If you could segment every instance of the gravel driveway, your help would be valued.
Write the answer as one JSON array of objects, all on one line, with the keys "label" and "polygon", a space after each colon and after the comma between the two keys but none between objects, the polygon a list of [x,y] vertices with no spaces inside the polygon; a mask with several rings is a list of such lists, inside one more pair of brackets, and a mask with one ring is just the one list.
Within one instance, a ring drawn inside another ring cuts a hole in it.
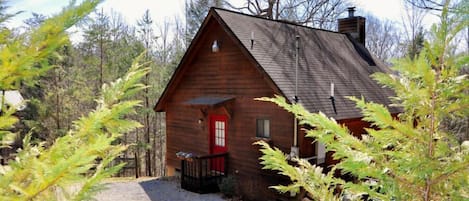
[{"label": "gravel driveway", "polygon": [[177,180],[171,179],[154,179],[137,180],[133,181],[118,181],[108,182],[105,184],[106,188],[95,196],[96,200],[101,201],[225,201],[220,194],[200,194],[194,193],[181,189]]}]

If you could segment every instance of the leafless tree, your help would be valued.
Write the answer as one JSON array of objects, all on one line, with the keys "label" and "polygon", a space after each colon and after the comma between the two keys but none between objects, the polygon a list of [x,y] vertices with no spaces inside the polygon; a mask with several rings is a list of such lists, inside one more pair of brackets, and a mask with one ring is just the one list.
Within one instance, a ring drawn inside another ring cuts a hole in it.
[{"label": "leafless tree", "polygon": [[[230,4],[228,6],[235,9],[242,11],[246,11],[251,14],[264,17],[270,19],[279,19],[279,13],[280,13],[279,9],[280,5],[279,4],[279,0],[247,0],[245,4],[244,5],[240,7],[236,7]],[[275,13],[273,12],[276,11]]]},{"label": "leafless tree", "polygon": [[[442,11],[443,8],[447,0],[442,0],[438,1],[432,0],[406,0],[406,2],[414,7],[427,10]],[[467,9],[467,7],[464,8],[460,7],[461,0],[455,0],[450,2],[449,9],[452,12],[463,9]]]},{"label": "leafless tree", "polygon": [[389,62],[389,59],[394,58],[401,57],[403,51],[401,51],[403,48],[401,44],[401,39],[399,27],[396,26],[395,23],[389,20],[381,20],[376,17],[372,15],[367,15],[366,38],[367,36],[366,45],[367,49],[377,56],[381,61]]},{"label": "leafless tree", "polygon": [[340,14],[343,13],[350,4],[347,0],[287,0],[283,1],[277,0],[247,0],[243,6],[238,7],[231,5],[227,5],[230,7],[254,15],[276,20],[284,20],[289,21],[303,25],[319,28],[327,29],[331,29],[335,28],[337,19]]},{"label": "leafless tree", "polygon": [[165,64],[168,62],[170,54],[169,38],[169,34],[171,23],[169,19],[164,19],[164,20],[158,27],[159,34],[157,48],[160,51],[157,51],[157,54],[159,58],[160,62],[163,62],[161,63]]},{"label": "leafless tree", "polygon": [[[140,33],[143,40],[144,45],[147,50],[145,57],[146,59],[152,61],[150,56],[149,51],[151,47],[154,42],[154,32],[152,27],[153,25],[153,20],[151,19],[149,10],[146,10],[144,14],[141,19],[137,21],[139,28]],[[149,111],[145,111],[144,120],[144,135],[146,146],[150,146],[151,145],[150,126],[150,115]],[[151,150],[147,147],[145,157],[145,168],[147,176],[153,176],[152,168],[151,155]],[[149,99],[150,93],[148,88],[144,88],[144,107],[149,110],[150,106]],[[149,74],[146,74],[144,83],[147,85],[150,85],[150,78]]]},{"label": "leafless tree", "polygon": [[402,16],[402,23],[404,34],[404,40],[407,47],[407,52],[412,59],[420,52],[421,47],[423,44],[424,37],[423,20],[426,15],[428,11],[417,8],[408,2],[404,4],[406,12],[404,16]]},{"label": "leafless tree", "polygon": [[[448,11],[452,13],[461,13],[465,15],[465,19],[461,19],[467,21],[467,17],[469,12],[469,4],[467,0],[451,0],[453,1],[445,0],[436,1],[434,0],[406,0],[407,5],[411,6],[415,9],[425,10],[431,13],[437,10],[437,13],[441,12],[445,4],[449,4]],[[469,26],[467,26],[465,35],[463,32],[457,36],[460,43],[460,47],[458,51],[464,51],[469,52]],[[466,47],[462,47],[462,43],[466,45]],[[465,51],[460,49],[465,48]]]},{"label": "leafless tree", "polygon": [[[422,11],[430,12],[431,13],[437,11],[437,13],[441,12],[445,4],[449,4],[448,8],[448,12],[462,16],[459,20],[463,20],[468,21],[469,6],[469,2],[466,0],[452,0],[454,1],[444,0],[439,1],[431,0],[406,0],[407,5],[412,7],[412,9],[419,9]],[[446,118],[441,124],[442,127],[449,132],[454,134],[456,138],[460,143],[464,141],[469,140],[469,117],[459,117],[457,118]],[[449,46],[452,50],[451,49],[451,54],[467,54],[469,51],[469,27],[466,27],[466,33],[462,32],[454,39],[452,44]],[[461,69],[460,75],[468,74],[468,64]],[[462,47],[465,45],[467,47]],[[448,28],[449,30],[452,28]]]}]

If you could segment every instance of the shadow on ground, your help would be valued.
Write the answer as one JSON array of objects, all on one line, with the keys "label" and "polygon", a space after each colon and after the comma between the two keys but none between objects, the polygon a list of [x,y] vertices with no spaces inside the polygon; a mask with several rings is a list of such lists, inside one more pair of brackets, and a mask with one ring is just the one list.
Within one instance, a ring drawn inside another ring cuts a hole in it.
[{"label": "shadow on ground", "polygon": [[101,191],[94,198],[98,201],[225,201],[220,194],[199,194],[187,191],[180,188],[180,185],[178,180],[171,178],[138,178],[140,179],[111,180],[104,183],[105,190]]},{"label": "shadow on ground", "polygon": [[183,201],[223,201],[221,194],[199,194],[191,192],[185,190],[180,188],[179,180],[173,178],[167,179],[159,179],[155,179],[142,181],[138,183],[145,192],[151,201],[176,201],[174,200]]}]

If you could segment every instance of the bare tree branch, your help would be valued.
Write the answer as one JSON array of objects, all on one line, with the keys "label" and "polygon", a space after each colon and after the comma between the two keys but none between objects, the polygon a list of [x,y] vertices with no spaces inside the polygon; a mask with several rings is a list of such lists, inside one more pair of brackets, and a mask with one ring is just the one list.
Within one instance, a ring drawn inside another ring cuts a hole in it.
[{"label": "bare tree branch", "polygon": [[308,26],[319,28],[328,28],[335,27],[336,21],[339,15],[346,10],[345,8],[349,5],[347,0],[286,0],[282,1],[278,0],[247,0],[244,6],[236,8],[233,6],[230,7],[242,11],[240,12],[246,11],[251,14],[264,17],[269,19],[282,20],[288,21]]}]

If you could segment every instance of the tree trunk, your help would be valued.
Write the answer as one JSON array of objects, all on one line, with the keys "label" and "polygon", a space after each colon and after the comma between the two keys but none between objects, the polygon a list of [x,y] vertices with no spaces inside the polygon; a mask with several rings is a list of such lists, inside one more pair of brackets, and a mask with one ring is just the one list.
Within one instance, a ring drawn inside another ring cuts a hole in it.
[{"label": "tree trunk", "polygon": [[140,174],[139,176],[139,158],[138,160],[139,155],[138,152],[136,152],[134,153],[135,167],[135,177],[138,178],[139,178]]},{"label": "tree trunk", "polygon": [[139,136],[138,130],[140,129],[136,129],[136,147],[134,155],[135,161],[135,174],[136,178],[139,178],[140,174],[139,175],[140,171],[139,158],[140,157],[139,154],[139,139],[138,134]]},{"label": "tree trunk", "polygon": [[57,133],[59,133],[61,128],[60,115],[60,96],[59,92],[60,74],[59,69],[54,69],[56,70],[55,81],[56,97],[56,125]]},{"label": "tree trunk", "polygon": [[[99,42],[100,48],[100,84],[98,88],[98,90],[99,92],[104,82],[103,75],[103,68],[104,52],[103,48],[104,44],[104,37],[103,35],[105,30],[104,29],[104,25],[103,25],[99,28],[101,28],[99,36],[100,38]],[[100,14],[104,15],[103,10],[101,10],[102,13]]]},{"label": "tree trunk", "polygon": [[159,128],[158,135],[160,147],[160,153],[159,157],[161,165],[161,175],[164,176],[165,176],[165,169],[166,171],[165,162],[165,156],[164,152],[165,146],[163,142],[164,134],[162,127],[163,127],[163,123],[161,123],[165,121],[165,113],[160,113],[159,118],[158,124],[160,129]]},{"label": "tree trunk", "polygon": [[102,87],[104,81],[103,80],[103,56],[104,58],[103,53],[103,39],[101,35],[100,42],[100,80],[98,90]]},{"label": "tree trunk", "polygon": [[157,163],[157,156],[156,141],[157,143],[156,136],[157,138],[156,131],[157,125],[154,125],[154,124],[156,121],[156,115],[154,115],[152,119],[153,124],[154,126],[152,128],[153,143],[152,144],[152,160],[154,165],[153,166],[153,176],[162,176],[157,174],[160,172],[158,171],[157,167],[159,167],[159,165]]},{"label": "tree trunk", "polygon": [[[150,115],[146,110],[145,112],[145,141],[147,145],[147,146],[151,144],[150,139]],[[146,169],[145,167],[148,176],[152,176],[151,167],[151,151],[150,149],[146,149],[146,163],[145,161]],[[149,93],[148,92],[148,88],[146,88],[145,91],[145,108],[148,109],[150,104],[149,103],[148,97]],[[149,77],[148,75],[149,74],[145,75],[145,79],[147,86],[149,83]]]}]

